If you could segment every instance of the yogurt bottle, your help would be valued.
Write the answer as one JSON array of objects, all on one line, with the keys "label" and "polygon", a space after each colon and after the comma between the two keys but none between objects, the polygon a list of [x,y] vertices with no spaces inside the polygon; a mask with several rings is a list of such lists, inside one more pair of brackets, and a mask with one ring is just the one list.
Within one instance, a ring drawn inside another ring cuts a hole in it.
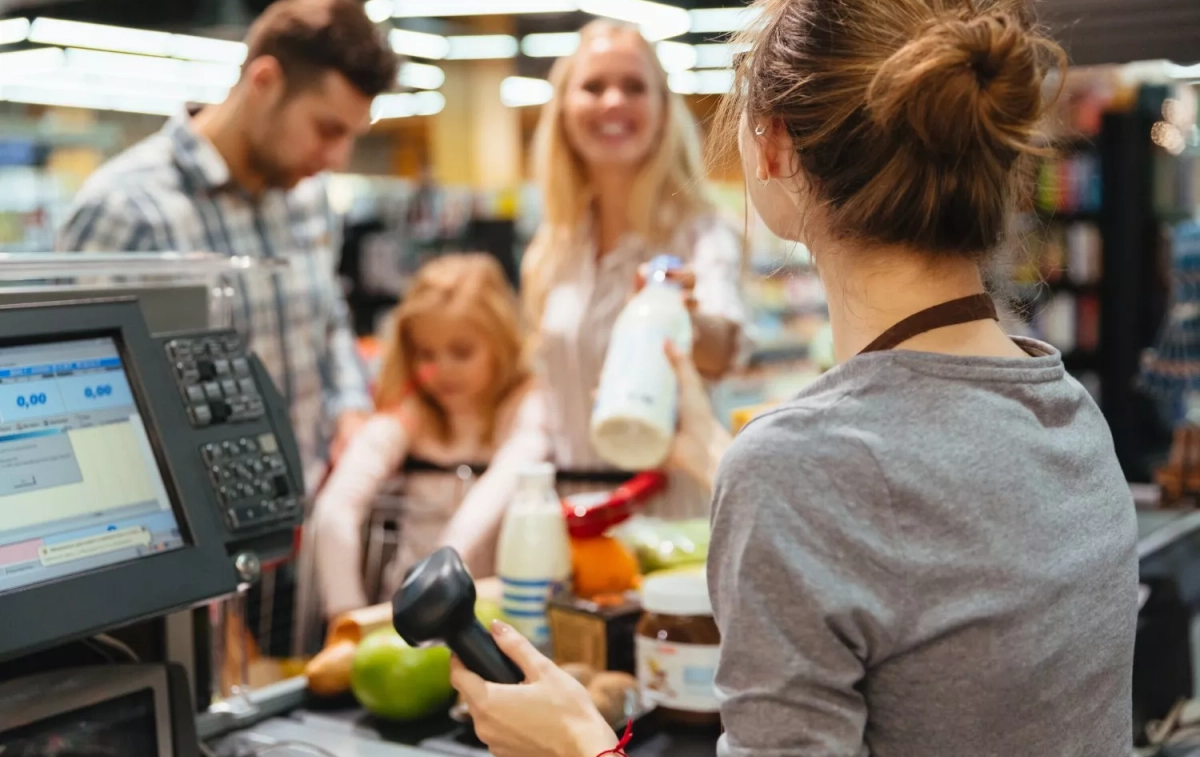
[{"label": "yogurt bottle", "polygon": [[598,455],[619,469],[634,471],[658,467],[666,460],[675,434],[678,393],[677,379],[664,351],[664,343],[669,339],[681,353],[690,353],[693,339],[690,317],[679,284],[668,279],[668,272],[682,267],[682,262],[673,256],[658,256],[651,261],[648,283],[624,308],[615,322],[600,379],[590,425],[591,442]]},{"label": "yogurt bottle", "polygon": [[529,465],[519,473],[516,493],[503,521],[497,551],[497,571],[503,587],[502,610],[511,626],[536,645],[543,647],[549,644],[549,630],[546,617],[547,604],[552,596],[569,582],[571,571],[570,543],[565,514],[555,488],[555,467],[548,462]]}]

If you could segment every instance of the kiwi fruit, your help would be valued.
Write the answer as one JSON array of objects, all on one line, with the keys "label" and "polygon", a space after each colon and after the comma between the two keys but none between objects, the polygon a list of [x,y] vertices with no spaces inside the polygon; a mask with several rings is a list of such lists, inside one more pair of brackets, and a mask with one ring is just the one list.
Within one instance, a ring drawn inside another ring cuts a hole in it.
[{"label": "kiwi fruit", "polygon": [[587,686],[588,691],[596,707],[609,723],[618,724],[627,717],[626,706],[630,694],[637,691],[637,681],[635,677],[623,672],[600,672],[595,675]]}]

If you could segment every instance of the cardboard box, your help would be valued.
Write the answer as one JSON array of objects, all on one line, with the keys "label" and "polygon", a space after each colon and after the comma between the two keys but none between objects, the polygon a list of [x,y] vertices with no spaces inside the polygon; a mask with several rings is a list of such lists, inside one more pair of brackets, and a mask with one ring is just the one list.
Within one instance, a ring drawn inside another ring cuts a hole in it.
[{"label": "cardboard box", "polygon": [[560,594],[551,600],[547,613],[554,659],[557,664],[583,663],[597,670],[621,671],[634,674],[636,669],[634,642],[636,627],[642,615],[640,600],[636,592],[629,593],[601,602],[580,599],[569,594]]}]

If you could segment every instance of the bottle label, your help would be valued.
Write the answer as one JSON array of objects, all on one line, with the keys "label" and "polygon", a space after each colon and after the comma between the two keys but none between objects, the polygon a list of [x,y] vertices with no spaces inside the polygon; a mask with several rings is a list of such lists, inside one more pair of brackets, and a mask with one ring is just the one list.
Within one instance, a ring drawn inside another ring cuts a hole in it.
[{"label": "bottle label", "polygon": [[643,703],[647,706],[660,706],[677,710],[702,713],[717,713],[719,709],[714,680],[719,653],[719,646],[675,643],[656,640],[639,635],[636,639],[637,677]]},{"label": "bottle label", "polygon": [[517,579],[501,577],[502,593],[501,609],[508,623],[526,638],[536,645],[543,645],[549,642],[549,629],[547,621],[547,606],[550,598],[556,594],[562,587],[558,581],[549,580]]}]

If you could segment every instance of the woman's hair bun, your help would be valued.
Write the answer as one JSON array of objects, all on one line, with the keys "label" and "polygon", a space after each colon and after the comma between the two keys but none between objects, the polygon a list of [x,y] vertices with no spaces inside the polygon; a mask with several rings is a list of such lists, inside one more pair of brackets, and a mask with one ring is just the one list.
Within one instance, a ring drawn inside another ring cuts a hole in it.
[{"label": "woman's hair bun", "polygon": [[908,129],[929,153],[954,158],[982,149],[1009,160],[1031,148],[1030,140],[1041,112],[1044,41],[1009,11],[994,10],[975,15],[955,15],[935,19],[919,34],[884,61],[867,90],[867,108],[874,122],[884,129]]}]

